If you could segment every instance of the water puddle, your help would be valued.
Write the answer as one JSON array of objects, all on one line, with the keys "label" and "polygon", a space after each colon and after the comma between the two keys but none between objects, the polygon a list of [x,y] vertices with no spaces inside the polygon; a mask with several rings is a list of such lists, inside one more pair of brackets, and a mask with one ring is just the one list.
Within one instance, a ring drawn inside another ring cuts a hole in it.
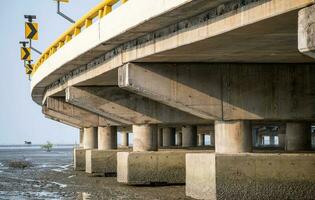
[{"label": "water puddle", "polygon": [[62,184],[57,182],[50,182],[52,183],[59,186],[60,188],[64,188],[68,186],[66,184]]},{"label": "water puddle", "polygon": [[88,193],[84,192],[82,192],[82,199],[85,200],[91,200],[92,199],[92,195]]},{"label": "water puddle", "polygon": [[33,200],[42,199],[59,199],[62,197],[57,193],[59,192],[49,192],[45,191],[37,192],[30,192],[12,191],[0,191],[0,199],[17,199],[21,200],[35,199]]},{"label": "water puddle", "polygon": [[70,165],[71,166],[73,165],[69,164],[68,165],[58,166],[58,168],[51,169],[51,171],[59,172],[63,172],[69,169]]},{"label": "water puddle", "polygon": [[75,177],[77,175],[72,175],[67,177],[70,178],[68,179]]}]

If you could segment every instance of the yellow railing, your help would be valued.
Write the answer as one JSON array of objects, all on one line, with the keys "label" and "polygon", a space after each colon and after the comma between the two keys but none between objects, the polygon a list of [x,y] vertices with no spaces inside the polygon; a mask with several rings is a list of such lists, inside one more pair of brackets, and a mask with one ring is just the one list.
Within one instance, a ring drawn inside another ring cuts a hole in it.
[{"label": "yellow railing", "polygon": [[[37,61],[34,66],[34,69],[32,74],[34,74],[39,67],[52,55],[60,48],[66,43],[68,42],[77,35],[80,34],[81,30],[84,26],[85,28],[89,27],[93,22],[93,18],[94,20],[97,16],[100,19],[112,11],[112,6],[117,3],[121,1],[119,0],[104,0],[86,14],[74,24],[56,40],[43,52]],[[122,3],[125,3],[129,0],[121,0]]]}]

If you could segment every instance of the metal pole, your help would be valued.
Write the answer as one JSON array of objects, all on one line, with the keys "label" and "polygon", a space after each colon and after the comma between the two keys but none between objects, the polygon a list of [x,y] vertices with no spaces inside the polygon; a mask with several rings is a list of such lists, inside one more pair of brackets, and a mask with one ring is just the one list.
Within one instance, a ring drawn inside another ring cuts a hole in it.
[{"label": "metal pole", "polygon": [[33,40],[29,39],[30,47],[31,49],[40,55],[43,53],[41,52],[32,46],[32,41]]},{"label": "metal pole", "polygon": [[71,18],[67,16],[63,13],[60,11],[60,1],[57,1],[57,14],[61,16],[67,20],[72,23],[75,23],[75,21],[71,19]]}]

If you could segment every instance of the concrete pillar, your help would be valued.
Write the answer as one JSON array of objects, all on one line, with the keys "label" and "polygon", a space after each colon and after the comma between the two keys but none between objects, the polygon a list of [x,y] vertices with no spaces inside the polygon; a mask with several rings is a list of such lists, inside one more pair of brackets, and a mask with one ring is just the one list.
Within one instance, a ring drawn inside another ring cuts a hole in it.
[{"label": "concrete pillar", "polygon": [[215,135],[216,139],[215,144],[215,149],[216,153],[232,153],[251,152],[252,150],[252,133],[250,123],[249,121],[216,121],[215,124]]},{"label": "concrete pillar", "polygon": [[163,145],[164,147],[175,146],[175,130],[176,129],[172,128],[166,127],[168,128],[163,128]]},{"label": "concrete pillar", "polygon": [[133,132],[134,136],[133,147],[133,151],[157,151],[158,147],[157,141],[158,139],[158,129],[157,125],[147,124],[145,125],[133,125]]},{"label": "concrete pillar", "polygon": [[285,134],[278,134],[279,141],[279,145],[277,145],[281,148],[284,148],[285,146]]},{"label": "concrete pillar", "polygon": [[263,140],[263,136],[262,135],[258,135],[258,147],[261,147],[263,145],[264,141]]},{"label": "concrete pillar", "polygon": [[286,125],[286,140],[285,149],[289,151],[308,150],[311,148],[311,127],[309,123],[303,122],[288,122]]},{"label": "concrete pillar", "polygon": [[211,146],[215,146],[215,135],[216,134],[212,133],[210,135],[210,144]]},{"label": "concrete pillar", "polygon": [[158,146],[161,147],[163,146],[163,129],[162,128],[158,128]]},{"label": "concrete pillar", "polygon": [[98,127],[98,149],[101,150],[106,150],[117,149],[117,127],[115,126],[109,126],[105,127]]},{"label": "concrete pillar", "polygon": [[182,127],[182,146],[185,147],[192,147],[197,146],[197,126],[194,126],[186,125]]},{"label": "concrete pillar", "polygon": [[176,146],[182,146],[182,133],[180,132],[176,132]]},{"label": "concrete pillar", "polygon": [[198,146],[204,146],[205,144],[205,134],[198,134]]},{"label": "concrete pillar", "polygon": [[275,136],[274,135],[270,135],[270,146],[275,146]]},{"label": "concrete pillar", "polygon": [[98,138],[97,128],[95,127],[91,127],[89,128],[84,128],[83,145],[84,149],[91,149],[98,148],[98,141],[97,136]]},{"label": "concrete pillar", "polygon": [[119,134],[121,134],[121,146],[124,147],[128,147],[129,145],[129,133],[127,132],[123,131]]},{"label": "concrete pillar", "polygon": [[80,130],[80,139],[79,148],[84,148],[83,140],[84,136],[84,129],[82,128],[78,129]]}]

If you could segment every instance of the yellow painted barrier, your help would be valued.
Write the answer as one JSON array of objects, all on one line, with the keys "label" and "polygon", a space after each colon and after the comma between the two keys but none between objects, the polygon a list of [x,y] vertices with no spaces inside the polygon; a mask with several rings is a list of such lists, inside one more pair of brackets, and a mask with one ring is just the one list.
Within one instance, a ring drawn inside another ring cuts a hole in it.
[{"label": "yellow painted barrier", "polygon": [[[33,75],[42,64],[61,47],[68,42],[73,38],[79,34],[80,34],[81,30],[84,26],[85,28],[89,27],[93,22],[93,19],[97,17],[100,18],[104,17],[106,15],[112,11],[112,6],[119,2],[120,0],[104,0],[92,9],[81,18],[74,24],[56,40],[45,50],[37,61],[34,67],[32,74]],[[125,3],[129,0],[121,0],[122,4],[123,3]]]}]

